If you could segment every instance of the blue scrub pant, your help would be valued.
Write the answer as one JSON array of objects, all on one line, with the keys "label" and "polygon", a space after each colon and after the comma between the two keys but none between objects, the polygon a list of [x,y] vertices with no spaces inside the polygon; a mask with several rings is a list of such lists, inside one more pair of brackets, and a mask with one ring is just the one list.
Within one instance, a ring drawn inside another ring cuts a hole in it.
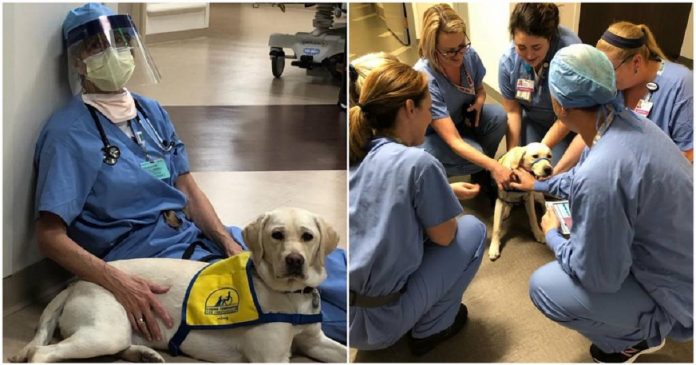
[{"label": "blue scrub pant", "polygon": [[613,353],[622,351],[644,340],[652,347],[657,346],[668,334],[674,323],[659,307],[638,283],[633,275],[629,275],[619,290],[614,293],[601,293],[589,292],[563,271],[559,263],[555,261],[543,266],[534,272],[530,280],[530,297],[535,306],[548,318],[564,326],[579,332],[589,339],[604,352]]},{"label": "blue scrub pant", "polygon": [[411,329],[413,337],[422,338],[441,332],[452,325],[459,309],[463,294],[481,264],[486,238],[486,226],[473,216],[465,216],[457,219],[458,229],[454,242],[445,247],[426,242],[421,266],[409,277],[404,294],[395,303],[375,308],[352,307],[350,314],[350,346],[363,350],[369,350],[385,348],[395,343]]},{"label": "blue scrub pant", "polygon": [[[463,123],[458,124],[457,128],[463,140],[468,144],[475,148],[489,157],[494,158],[496,152],[501,141],[507,130],[507,116],[503,109],[499,105],[489,104],[485,104],[482,109],[479,124],[472,135],[471,130],[466,130]],[[420,147],[424,149],[439,160],[444,166],[448,176],[461,176],[474,174],[482,170],[483,168],[457,155],[437,133],[432,133],[425,136],[425,141]]]},{"label": "blue scrub pant", "polygon": [[[549,130],[552,124],[540,123],[527,117],[523,117],[520,140],[522,145],[523,146],[533,142],[540,142]],[[552,148],[552,164],[555,165],[563,155],[576,134],[574,132],[570,132],[567,136],[560,141],[557,145]]]}]

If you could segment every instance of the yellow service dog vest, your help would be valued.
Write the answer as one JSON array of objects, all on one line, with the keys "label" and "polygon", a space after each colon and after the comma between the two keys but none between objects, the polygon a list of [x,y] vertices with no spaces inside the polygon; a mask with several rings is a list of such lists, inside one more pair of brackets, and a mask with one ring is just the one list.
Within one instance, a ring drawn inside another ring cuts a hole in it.
[{"label": "yellow service dog vest", "polygon": [[259,305],[253,286],[251,275],[253,267],[249,252],[244,252],[234,256],[211,264],[205,267],[193,277],[186,292],[182,306],[182,321],[177,331],[169,343],[169,352],[176,357],[180,352],[180,346],[191,329],[224,329],[271,322],[283,322],[297,325],[321,322],[321,316],[318,305],[319,301],[317,288],[304,289],[303,293],[313,293],[313,303],[317,313],[311,314],[265,313]]}]

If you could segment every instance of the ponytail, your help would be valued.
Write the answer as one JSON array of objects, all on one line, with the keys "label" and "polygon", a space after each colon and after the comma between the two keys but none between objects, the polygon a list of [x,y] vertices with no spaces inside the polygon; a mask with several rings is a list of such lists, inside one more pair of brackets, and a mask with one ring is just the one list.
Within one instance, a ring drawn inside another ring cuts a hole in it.
[{"label": "ponytail", "polygon": [[645,46],[648,50],[650,54],[650,58],[654,58],[658,57],[662,59],[668,59],[664,53],[658,45],[654,36],[652,32],[648,26],[644,24],[637,25],[646,36],[646,41]]},{"label": "ponytail", "polygon": [[[397,121],[397,115],[399,111],[409,99],[419,106],[428,95],[428,80],[426,76],[416,71],[411,67],[400,62],[390,62],[377,67],[368,74],[359,90],[359,99],[349,111],[349,160],[351,165],[359,163],[367,156],[369,142],[377,135],[388,136],[392,134]],[[355,89],[356,84],[350,86]]]},{"label": "ponytail", "polygon": [[367,152],[367,145],[374,135],[372,128],[369,125],[365,115],[360,106],[353,106],[349,112],[349,161],[350,165],[356,164],[363,160]]}]

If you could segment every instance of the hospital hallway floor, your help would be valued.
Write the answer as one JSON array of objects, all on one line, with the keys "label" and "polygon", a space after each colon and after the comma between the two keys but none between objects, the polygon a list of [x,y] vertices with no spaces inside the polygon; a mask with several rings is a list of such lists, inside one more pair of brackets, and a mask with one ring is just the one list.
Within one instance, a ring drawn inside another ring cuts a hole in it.
[{"label": "hospital hallway floor", "polygon": [[[339,247],[346,248],[347,234],[346,201],[346,114],[336,105],[340,85],[328,75],[308,76],[304,70],[290,65],[290,59],[280,80],[272,77],[267,37],[273,32],[290,33],[311,31],[314,9],[296,5],[287,6],[285,14],[269,4],[228,4],[210,3],[210,29],[205,36],[147,44],[162,75],[160,84],[136,88],[132,90],[158,100],[169,114],[179,136],[186,145],[192,174],[211,202],[223,223],[243,227],[264,212],[283,206],[304,208],[323,217],[341,237]],[[50,296],[37,298],[29,305],[18,303],[10,310],[5,311],[3,319],[3,360],[15,353],[32,338],[40,315]],[[160,350],[166,362],[197,362],[186,356],[173,357]],[[307,362],[313,360],[297,355],[291,362]],[[110,356],[85,361],[117,361]],[[267,24],[266,28],[259,30],[257,24]]]}]

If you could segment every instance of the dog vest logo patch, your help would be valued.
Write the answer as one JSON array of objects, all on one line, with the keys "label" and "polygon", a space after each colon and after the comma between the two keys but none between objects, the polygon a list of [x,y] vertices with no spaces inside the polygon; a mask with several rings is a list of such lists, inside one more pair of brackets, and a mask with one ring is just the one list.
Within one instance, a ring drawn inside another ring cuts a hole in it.
[{"label": "dog vest logo patch", "polygon": [[259,314],[253,298],[253,290],[247,270],[250,254],[245,252],[207,266],[194,279],[190,286],[185,305],[185,312],[186,324],[190,326],[212,326],[227,325],[252,321],[259,318]]},{"label": "dog vest logo patch", "polygon": [[205,307],[205,314],[215,316],[238,312],[239,308],[239,295],[237,291],[231,288],[224,288],[215,291],[208,296]]}]

